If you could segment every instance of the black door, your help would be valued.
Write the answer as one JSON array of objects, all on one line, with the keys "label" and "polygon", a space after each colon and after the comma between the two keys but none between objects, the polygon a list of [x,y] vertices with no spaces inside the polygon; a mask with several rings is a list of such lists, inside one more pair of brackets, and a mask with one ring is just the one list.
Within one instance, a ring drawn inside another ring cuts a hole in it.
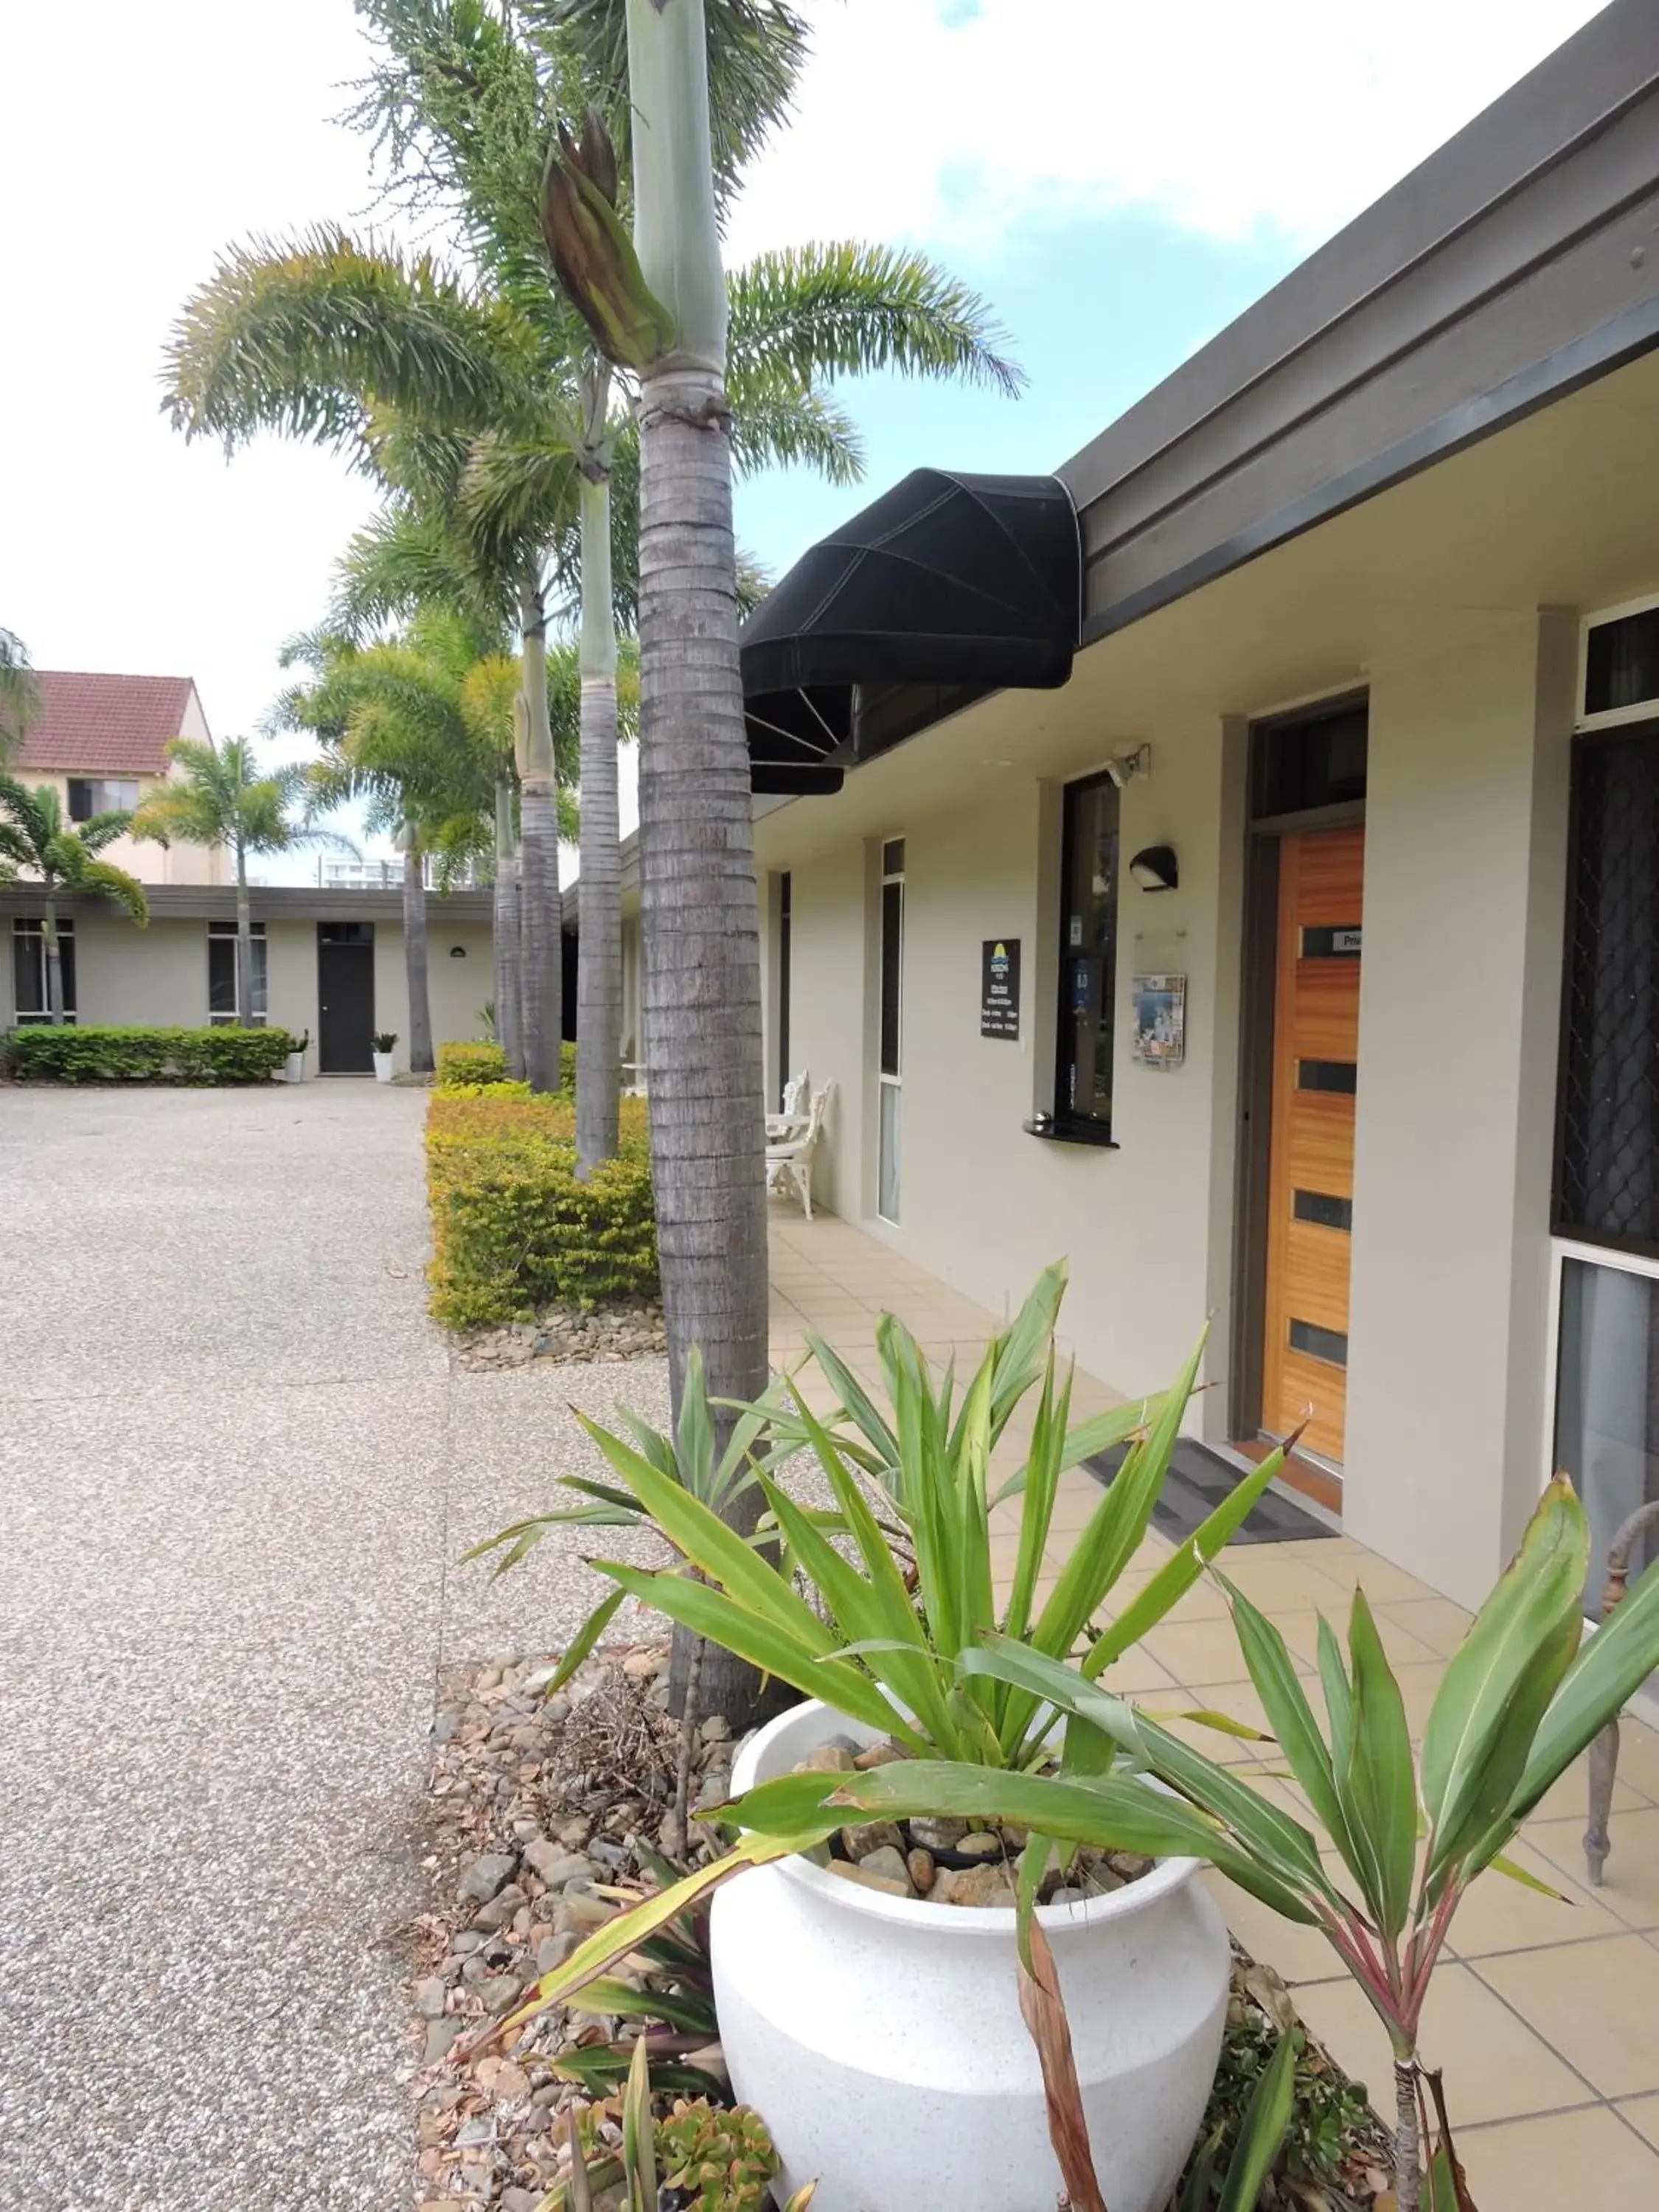
[{"label": "black door", "polygon": [[372,1040],[374,1030],[374,926],[370,922],[325,922],[319,924],[319,1070],[324,1074],[368,1073],[372,1072]]}]

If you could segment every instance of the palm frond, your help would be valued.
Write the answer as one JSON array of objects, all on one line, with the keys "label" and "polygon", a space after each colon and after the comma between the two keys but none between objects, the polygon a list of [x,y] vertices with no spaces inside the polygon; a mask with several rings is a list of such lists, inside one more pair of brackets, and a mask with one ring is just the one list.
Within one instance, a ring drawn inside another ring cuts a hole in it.
[{"label": "palm frond", "polygon": [[[729,209],[745,170],[788,112],[809,52],[809,26],[805,13],[778,0],[706,0],[711,131],[717,204],[724,215]],[[522,12],[550,56],[568,56],[586,96],[601,106],[624,167],[628,161],[631,120],[628,89],[625,0],[523,0]]]},{"label": "palm frond", "polygon": [[821,379],[889,369],[909,375],[957,378],[1016,396],[1026,382],[1024,374],[1002,350],[1007,337],[981,297],[915,250],[849,241],[813,244],[763,253],[728,276],[731,366],[756,377],[779,370],[803,389]]},{"label": "palm frond", "polygon": [[124,908],[137,927],[147,927],[149,917],[146,892],[139,881],[127,872],[111,864],[94,859],[86,861],[75,878],[70,879],[71,889],[83,893],[102,895]]},{"label": "palm frond", "polygon": [[9,756],[39,713],[39,691],[26,646],[13,632],[0,626],[0,761]]},{"label": "palm frond", "polygon": [[485,299],[428,255],[415,259],[324,224],[285,242],[257,238],[223,254],[213,276],[186,303],[165,349],[163,410],[186,436],[215,435],[231,451],[262,428],[360,451],[374,405],[409,406],[433,423],[477,427],[514,404],[530,349],[510,309]]},{"label": "palm frond", "polygon": [[811,467],[833,483],[849,484],[861,481],[865,471],[865,444],[848,412],[831,396],[814,386],[799,387],[783,375],[734,366],[735,373],[727,379],[732,409],[732,446],[735,466],[746,476],[772,466],[802,465]]}]

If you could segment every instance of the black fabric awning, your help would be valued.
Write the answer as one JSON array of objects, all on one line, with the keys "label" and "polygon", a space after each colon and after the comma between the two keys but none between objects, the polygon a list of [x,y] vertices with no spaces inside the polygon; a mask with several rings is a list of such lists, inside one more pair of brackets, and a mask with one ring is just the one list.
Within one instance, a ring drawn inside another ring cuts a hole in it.
[{"label": "black fabric awning", "polygon": [[[1054,689],[1068,680],[1079,632],[1081,568],[1077,518],[1066,487],[1054,477],[976,476],[921,469],[807,550],[744,625],[741,652],[753,787],[757,793],[811,793],[837,790],[848,762],[869,757],[974,696],[999,688]],[[878,696],[883,711],[866,728],[862,702]]]}]

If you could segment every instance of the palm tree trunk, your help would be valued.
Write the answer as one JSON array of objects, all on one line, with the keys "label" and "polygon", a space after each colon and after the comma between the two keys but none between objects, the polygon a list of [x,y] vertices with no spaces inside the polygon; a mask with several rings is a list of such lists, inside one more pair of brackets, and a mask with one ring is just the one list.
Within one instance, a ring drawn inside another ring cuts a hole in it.
[{"label": "palm tree trunk", "polygon": [[580,478],[581,571],[580,693],[580,829],[576,1097],[577,1176],[583,1181],[596,1165],[616,1156],[618,1143],[622,975],[617,763],[617,640],[611,586],[610,486],[607,474]]},{"label": "palm tree trunk", "polygon": [[58,929],[54,887],[48,877],[44,902],[42,934],[45,958],[47,1010],[50,1025],[64,1025],[64,1011],[60,940]]},{"label": "palm tree trunk", "polygon": [[[635,111],[635,237],[646,283],[676,317],[678,350],[641,374],[640,582],[643,1023],[661,1267],[675,1405],[692,1343],[702,1348],[711,1400],[750,1400],[765,1387],[768,1363],[763,1092],[758,926],[748,760],[739,665],[728,416],[723,386],[726,309],[713,198],[703,0],[626,0],[630,99]],[[742,1729],[758,1704],[759,1678],[723,1650],[709,1651],[702,1686],[705,1705]],[[752,1528],[762,1498],[755,1487],[740,1495],[732,1518]],[[675,1675],[683,1688],[690,1654],[677,1638]],[[717,1415],[722,1447],[733,1417]]]},{"label": "palm tree trunk", "polygon": [[513,1080],[523,1079],[524,1064],[520,1030],[520,969],[519,940],[519,896],[511,786],[503,779],[497,782],[495,798],[495,851],[493,918],[495,1035],[503,1052],[507,1075]]},{"label": "palm tree trunk", "polygon": [[561,1073],[562,953],[556,799],[553,750],[547,695],[544,611],[539,589],[526,586],[520,600],[524,687],[527,726],[521,797],[521,850],[520,870],[523,1042],[526,1075],[533,1092],[556,1092]]},{"label": "palm tree trunk", "polygon": [[239,836],[235,843],[237,937],[235,951],[237,1022],[239,1026],[250,1029],[255,1025],[252,1001],[252,948],[251,905],[247,879],[246,845]]},{"label": "palm tree trunk", "polygon": [[404,835],[403,915],[410,1028],[410,1072],[413,1074],[431,1073],[434,1068],[428,978],[427,910],[423,858],[416,832],[406,824]]}]

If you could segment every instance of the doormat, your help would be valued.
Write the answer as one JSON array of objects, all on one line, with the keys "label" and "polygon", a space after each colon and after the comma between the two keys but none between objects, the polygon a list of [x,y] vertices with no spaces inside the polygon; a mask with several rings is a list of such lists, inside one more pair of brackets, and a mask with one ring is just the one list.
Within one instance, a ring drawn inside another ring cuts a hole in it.
[{"label": "doormat", "polygon": [[[1199,1442],[1182,1437],[1176,1443],[1161,1496],[1152,1516],[1153,1526],[1176,1544],[1186,1540],[1231,1493],[1241,1478],[1240,1470]],[[1258,1544],[1334,1536],[1337,1533],[1271,1487],[1261,1495],[1231,1540],[1237,1544]],[[1122,1463],[1128,1448],[1121,1445],[1083,1463],[1103,1485],[1109,1485]]]}]

